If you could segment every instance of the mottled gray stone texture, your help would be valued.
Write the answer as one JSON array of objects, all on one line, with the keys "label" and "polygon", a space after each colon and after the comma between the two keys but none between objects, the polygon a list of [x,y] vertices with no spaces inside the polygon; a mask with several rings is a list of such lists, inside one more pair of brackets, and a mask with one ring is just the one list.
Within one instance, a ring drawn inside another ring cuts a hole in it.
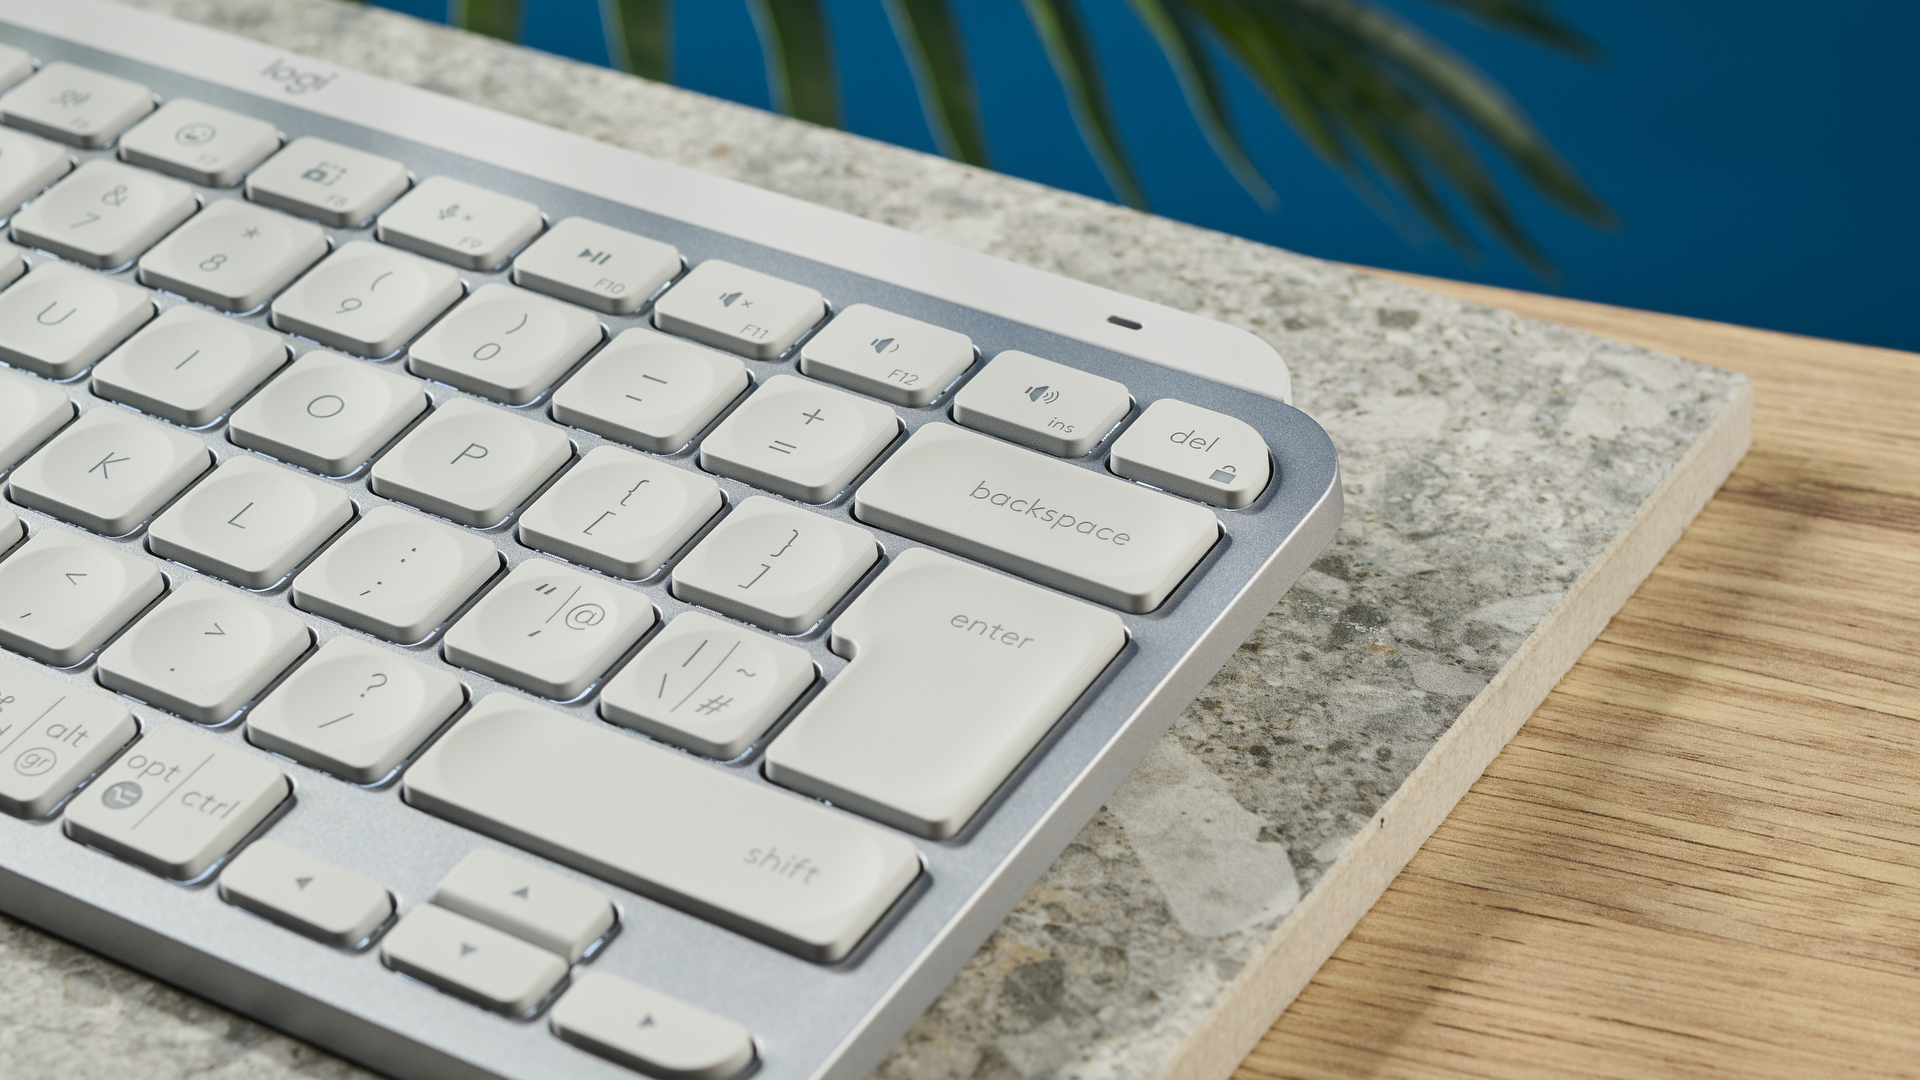
[{"label": "mottled gray stone texture", "polygon": [[[373,10],[320,0],[138,0],[142,5],[948,241],[1242,326],[1272,342],[1291,362],[1298,403],[1328,429],[1342,457],[1349,511],[1341,534],[879,1069],[885,1080],[1150,1076],[1289,912],[1737,392],[1740,377],[1414,290],[1316,260]],[[0,1075],[10,1080],[363,1078],[361,1070],[0,917]]]}]

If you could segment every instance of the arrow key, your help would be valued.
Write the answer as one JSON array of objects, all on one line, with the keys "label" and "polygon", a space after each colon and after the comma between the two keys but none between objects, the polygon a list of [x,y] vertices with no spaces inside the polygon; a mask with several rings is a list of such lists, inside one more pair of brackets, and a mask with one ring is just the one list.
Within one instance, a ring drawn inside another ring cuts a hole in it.
[{"label": "arrow key", "polygon": [[385,936],[380,958],[390,968],[449,993],[510,1016],[530,1014],[566,976],[569,965],[562,958],[495,929],[434,904],[419,905]]},{"label": "arrow key", "polygon": [[394,912],[394,901],[386,889],[379,884],[279,842],[261,838],[236,857],[221,874],[218,888],[222,900],[328,944],[354,948],[368,941]]},{"label": "arrow key", "polygon": [[475,850],[439,883],[432,902],[576,962],[611,930],[616,917],[611,903],[601,892],[492,850]]},{"label": "arrow key", "polygon": [[738,1024],[655,991],[597,970],[580,976],[553,1009],[549,1026],[559,1038],[626,1066],[653,1075],[686,1080],[723,1080],[744,1070],[756,1057],[749,1032]]}]

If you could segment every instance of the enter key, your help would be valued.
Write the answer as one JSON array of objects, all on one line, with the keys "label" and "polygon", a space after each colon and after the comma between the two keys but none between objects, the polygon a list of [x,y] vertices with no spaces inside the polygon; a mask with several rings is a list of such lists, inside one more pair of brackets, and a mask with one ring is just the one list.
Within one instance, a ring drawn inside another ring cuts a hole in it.
[{"label": "enter key", "polygon": [[766,773],[772,781],[922,836],[941,840],[956,834],[1115,657],[1127,640],[1119,617],[1088,604],[921,549],[903,553],[834,625],[829,647],[853,661],[768,748]]}]

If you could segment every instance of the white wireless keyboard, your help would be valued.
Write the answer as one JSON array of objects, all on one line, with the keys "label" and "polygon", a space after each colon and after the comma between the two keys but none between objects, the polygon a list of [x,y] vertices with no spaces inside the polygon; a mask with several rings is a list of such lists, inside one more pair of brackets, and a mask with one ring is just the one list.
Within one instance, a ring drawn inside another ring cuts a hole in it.
[{"label": "white wireless keyboard", "polygon": [[1342,511],[1336,457],[1322,429],[1288,405],[1285,364],[1249,334],[296,56],[96,0],[0,0],[0,476],[0,909],[396,1077],[857,1078],[870,1070],[1333,535]]}]

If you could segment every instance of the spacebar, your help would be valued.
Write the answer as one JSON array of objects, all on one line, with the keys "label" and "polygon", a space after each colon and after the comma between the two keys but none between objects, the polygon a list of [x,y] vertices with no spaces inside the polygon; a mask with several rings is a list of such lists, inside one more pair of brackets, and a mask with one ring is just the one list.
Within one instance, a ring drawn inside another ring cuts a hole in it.
[{"label": "spacebar", "polygon": [[755,784],[629,736],[501,694],[483,699],[406,772],[401,791],[411,805],[816,961],[836,961],[850,951],[919,873],[918,851],[905,839],[812,802]]}]

